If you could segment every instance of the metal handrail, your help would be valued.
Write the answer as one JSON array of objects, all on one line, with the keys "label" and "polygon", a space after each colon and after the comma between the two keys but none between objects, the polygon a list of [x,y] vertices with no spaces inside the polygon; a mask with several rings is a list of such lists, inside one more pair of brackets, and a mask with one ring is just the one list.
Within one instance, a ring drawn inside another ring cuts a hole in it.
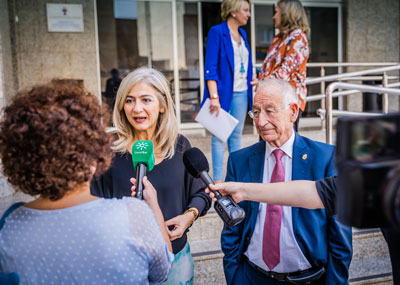
[{"label": "metal handrail", "polygon": [[396,62],[361,62],[355,63],[357,62],[309,62],[308,64],[307,62],[307,67],[313,68],[318,67],[364,67],[368,66],[372,67],[377,66],[390,66],[399,64]]},{"label": "metal handrail", "polygon": [[327,81],[333,81],[342,79],[346,77],[352,77],[365,75],[370,74],[374,74],[378,73],[396,70],[400,70],[400,64],[395,64],[397,65],[383,67],[379,68],[374,68],[365,70],[350,72],[337,74],[335,75],[330,75],[316,78],[308,79],[305,80],[306,85],[307,85],[324,82]]},{"label": "metal handrail", "polygon": [[[350,95],[362,92],[358,90],[346,90],[348,91],[344,91],[336,92],[332,93],[332,97],[334,98]],[[323,94],[318,94],[310,96],[307,96],[306,99],[307,102],[314,101],[318,101],[324,99],[325,99],[326,95],[325,93]],[[394,83],[389,84],[385,87],[391,88],[396,87],[400,87],[400,82],[396,82]],[[375,85],[379,87],[383,85]]]},{"label": "metal handrail", "polygon": [[[340,116],[375,116],[382,115],[382,113],[361,112],[346,111],[336,110],[332,110],[332,115],[333,117]],[[326,113],[326,109],[325,109],[319,108],[321,109],[317,109],[316,113],[323,119],[325,117]]]},{"label": "metal handrail", "polygon": [[[359,63],[353,62],[308,62],[306,65],[307,68],[326,67],[363,67],[370,66],[368,67],[385,66],[391,66],[399,64],[396,62],[357,62]],[[262,67],[262,63],[255,63],[253,66],[256,68],[261,67]]]},{"label": "metal handrail", "polygon": [[326,112],[325,116],[326,122],[326,143],[332,144],[333,121],[332,110],[333,103],[332,96],[334,90],[339,88],[342,89],[356,89],[359,91],[370,92],[374,92],[378,94],[385,94],[400,95],[400,89],[389,88],[383,87],[370,86],[368,85],[354,84],[339,82],[334,82],[329,85],[326,89],[326,98],[325,96]]},{"label": "metal handrail", "polygon": [[[384,75],[379,75],[381,76],[358,76],[346,77],[339,79],[342,81],[355,81],[372,80],[383,80]],[[388,80],[395,80],[399,79],[399,76],[388,76]],[[319,77],[307,77],[309,80],[317,78],[321,78]]]}]

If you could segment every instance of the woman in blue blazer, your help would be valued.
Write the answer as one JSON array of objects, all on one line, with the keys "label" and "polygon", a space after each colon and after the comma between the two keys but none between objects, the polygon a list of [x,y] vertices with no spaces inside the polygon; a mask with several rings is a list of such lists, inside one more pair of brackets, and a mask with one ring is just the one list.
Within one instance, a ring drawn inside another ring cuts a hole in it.
[{"label": "woman in blue blazer", "polygon": [[[230,153],[241,148],[241,137],[247,110],[252,108],[252,90],[250,82],[252,79],[252,64],[250,50],[247,40],[246,32],[238,27],[246,25],[250,15],[250,0],[223,0],[221,7],[221,16],[224,22],[218,25],[214,26],[209,30],[206,50],[205,73],[206,86],[203,101],[210,97],[210,113],[217,112],[218,117],[220,107],[239,120],[238,124],[228,139],[228,147]],[[214,180],[222,182],[223,162],[225,147],[226,144],[213,135],[212,140],[212,154],[213,172]]]}]

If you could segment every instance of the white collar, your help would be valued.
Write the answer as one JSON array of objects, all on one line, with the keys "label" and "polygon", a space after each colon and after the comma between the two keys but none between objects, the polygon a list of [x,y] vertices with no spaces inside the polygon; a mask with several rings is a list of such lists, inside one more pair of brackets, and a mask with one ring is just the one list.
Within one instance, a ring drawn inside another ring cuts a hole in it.
[{"label": "white collar", "polygon": [[[288,140],[280,147],[279,148],[280,149],[290,158],[292,158],[293,150],[293,146],[295,138],[295,132],[293,129],[292,134]],[[266,158],[268,158],[276,148],[277,150],[278,148],[271,146],[268,142],[265,142],[266,146]]]}]

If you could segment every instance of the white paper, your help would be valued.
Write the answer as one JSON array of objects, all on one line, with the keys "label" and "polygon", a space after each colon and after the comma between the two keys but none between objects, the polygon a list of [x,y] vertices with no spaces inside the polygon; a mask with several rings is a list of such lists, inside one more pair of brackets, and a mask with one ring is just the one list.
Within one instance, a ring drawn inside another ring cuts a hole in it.
[{"label": "white paper", "polygon": [[195,120],[205,127],[208,131],[220,139],[221,141],[226,142],[229,137],[236,126],[239,122],[237,119],[221,108],[218,117],[217,116],[215,111],[212,115],[209,110],[210,106],[210,101],[211,100],[207,99],[197,115]]}]

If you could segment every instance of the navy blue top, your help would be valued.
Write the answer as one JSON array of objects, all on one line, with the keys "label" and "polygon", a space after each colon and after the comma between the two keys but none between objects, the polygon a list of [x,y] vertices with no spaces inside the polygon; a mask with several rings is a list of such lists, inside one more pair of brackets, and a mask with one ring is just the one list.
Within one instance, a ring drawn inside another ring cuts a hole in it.
[{"label": "navy blue top", "polygon": [[[200,215],[205,215],[211,205],[211,198],[204,192],[205,186],[203,182],[199,179],[193,178],[185,169],[182,159],[184,151],[191,147],[189,142],[184,136],[179,135],[175,149],[175,153],[173,157],[169,159],[165,159],[160,163],[154,166],[153,170],[147,173],[147,177],[157,191],[158,202],[166,221],[181,214],[186,210],[192,207],[198,209]],[[110,169],[100,177],[93,180],[91,184],[91,193],[96,196],[107,198],[118,198],[131,195],[131,183],[129,179],[136,176],[133,166],[131,153],[117,153],[113,159]],[[185,245],[187,240],[186,232],[181,238],[172,241],[172,245],[174,254],[178,253]]]}]

